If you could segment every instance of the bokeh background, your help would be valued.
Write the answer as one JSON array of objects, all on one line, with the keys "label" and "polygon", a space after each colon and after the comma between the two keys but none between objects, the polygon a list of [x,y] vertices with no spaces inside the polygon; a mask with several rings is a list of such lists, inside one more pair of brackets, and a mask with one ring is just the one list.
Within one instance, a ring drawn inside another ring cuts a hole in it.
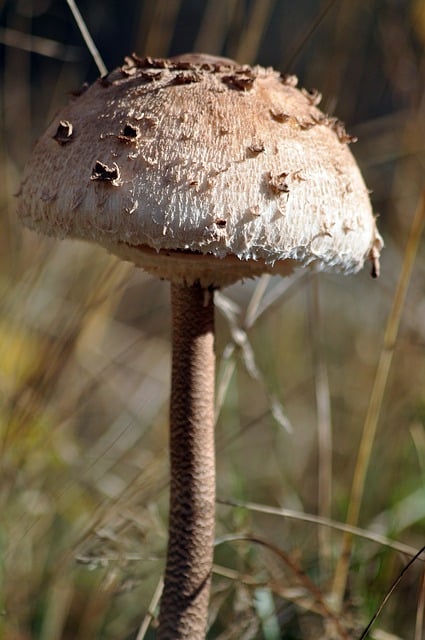
[{"label": "bokeh background", "polygon": [[[163,56],[196,50],[269,66],[299,75],[301,85],[323,92],[322,110],[340,117],[359,140],[352,148],[364,174],[386,243],[380,280],[371,280],[368,268],[352,277],[300,272],[285,280],[269,278],[232,286],[217,297],[217,448],[218,462],[217,547],[208,639],[251,640],[357,638],[412,555],[425,543],[425,253],[419,249],[406,299],[372,449],[358,523],[362,530],[354,539],[342,610],[333,613],[332,591],[342,543],[342,531],[313,521],[317,514],[335,524],[345,523],[360,441],[411,224],[425,181],[425,2],[421,0],[113,0],[80,0],[78,6],[108,69],[118,66],[127,53]],[[167,445],[170,311],[168,286],[87,244],[41,238],[21,228],[16,218],[14,195],[34,140],[73,91],[99,74],[65,0],[4,0],[0,2],[0,555],[0,637],[7,640],[104,639],[154,639],[158,589],[164,562],[167,520]],[[378,640],[424,640],[424,561],[418,560],[402,578],[369,635]],[[369,540],[372,533],[389,537],[406,547]]]}]

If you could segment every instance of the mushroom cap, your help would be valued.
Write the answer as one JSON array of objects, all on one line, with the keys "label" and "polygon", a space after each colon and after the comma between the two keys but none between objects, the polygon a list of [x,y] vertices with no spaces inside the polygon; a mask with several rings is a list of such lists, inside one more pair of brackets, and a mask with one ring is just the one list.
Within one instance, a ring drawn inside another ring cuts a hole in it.
[{"label": "mushroom cap", "polygon": [[93,241],[150,272],[174,281],[199,282],[206,286],[224,286],[239,279],[265,273],[288,273],[297,265],[313,265],[319,269],[357,272],[368,256],[377,261],[382,241],[377,231],[367,189],[347,144],[351,141],[340,121],[325,115],[316,107],[321,95],[296,88],[296,77],[283,75],[270,68],[242,66],[230,60],[192,53],[172,59],[140,58],[133,54],[121,67],[101,78],[62,109],[37,142],[26,168],[19,195],[18,214],[26,226],[49,235],[78,238]]}]

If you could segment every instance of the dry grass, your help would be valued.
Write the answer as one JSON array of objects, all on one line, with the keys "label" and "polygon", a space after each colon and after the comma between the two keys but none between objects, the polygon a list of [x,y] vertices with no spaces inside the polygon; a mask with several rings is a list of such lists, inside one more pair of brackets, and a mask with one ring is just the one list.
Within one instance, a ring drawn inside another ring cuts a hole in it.
[{"label": "dry grass", "polygon": [[[409,231],[424,185],[425,12],[422,0],[348,0],[287,3],[282,0],[165,0],[119,3],[77,3],[107,66],[114,66],[131,50],[158,56],[195,48],[299,73],[302,84],[322,89],[325,110],[336,111],[361,141],[353,148],[370,187],[386,244],[380,281],[372,281],[366,271],[354,277],[299,274],[287,280],[266,278],[224,290],[219,299],[217,352],[219,357],[217,424],[218,475],[217,542],[209,639],[357,639],[410,557],[425,543],[424,252],[406,250]],[[167,493],[167,410],[169,382],[169,287],[87,245],[41,239],[18,227],[13,196],[33,139],[72,89],[96,76],[96,69],[65,2],[4,2],[1,9],[2,71],[0,158],[2,181],[0,193],[0,497],[1,598],[0,637],[10,640],[153,638],[166,537]],[[418,640],[425,637],[423,562],[418,561],[404,575],[371,631],[370,638]],[[363,427],[375,409],[359,493],[350,493]],[[413,256],[403,300],[395,297],[402,267]],[[389,342],[384,330],[399,299],[400,323]],[[384,359],[388,359],[377,406],[373,388]],[[347,512],[352,536],[344,538],[350,564],[340,567]],[[331,596],[339,561],[339,609]],[[420,228],[415,229],[412,240],[419,244]]]}]

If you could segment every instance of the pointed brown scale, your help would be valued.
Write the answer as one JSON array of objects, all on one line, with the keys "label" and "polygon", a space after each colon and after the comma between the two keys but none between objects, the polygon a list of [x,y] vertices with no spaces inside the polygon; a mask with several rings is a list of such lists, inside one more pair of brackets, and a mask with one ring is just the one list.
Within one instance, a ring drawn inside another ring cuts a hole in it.
[{"label": "pointed brown scale", "polygon": [[132,53],[131,58],[138,67],[144,68],[148,67],[160,69],[166,69],[169,65],[169,60],[163,58],[159,58],[147,56],[142,58],[137,55],[138,54]]},{"label": "pointed brown scale", "polygon": [[288,176],[288,172],[282,172],[278,174],[274,174],[273,172],[269,172],[267,176],[267,181],[269,186],[271,190],[274,194],[279,195],[283,193],[289,193],[289,187],[286,181]]},{"label": "pointed brown scale", "polygon": [[320,103],[322,99],[322,94],[316,89],[309,90],[303,89],[301,89],[301,91],[306,98],[309,103],[310,104],[314,106],[318,106]]},{"label": "pointed brown scale", "polygon": [[308,118],[303,118],[305,119],[297,119],[297,124],[301,130],[306,131],[310,129],[315,126],[316,123],[312,120]]},{"label": "pointed brown scale", "polygon": [[128,123],[123,126],[122,133],[117,136],[120,141],[127,143],[133,143],[140,137],[141,133],[139,128],[129,123]]},{"label": "pointed brown scale", "polygon": [[247,213],[252,216],[257,216],[261,215],[260,206],[258,205],[253,205],[247,209]]},{"label": "pointed brown scale", "polygon": [[53,137],[53,139],[61,145],[66,144],[72,141],[74,137],[73,125],[69,121],[65,120],[61,120]]},{"label": "pointed brown scale", "polygon": [[193,72],[181,72],[173,77],[172,83],[176,85],[180,85],[189,84],[201,81],[201,75],[197,73]]},{"label": "pointed brown scale", "polygon": [[93,181],[107,182],[114,186],[119,186],[120,182],[120,172],[118,167],[115,161],[111,167],[107,165],[98,160],[97,160],[92,170],[90,178]]},{"label": "pointed brown scale", "polygon": [[249,151],[251,155],[256,156],[256,155],[265,151],[265,146],[263,142],[254,140],[248,147],[248,151]]},{"label": "pointed brown scale", "polygon": [[274,108],[273,108],[268,111],[269,112],[272,118],[276,121],[282,123],[286,123],[292,119],[294,121],[294,117],[278,109]]},{"label": "pointed brown scale", "polygon": [[288,86],[295,87],[298,85],[298,80],[297,76],[289,74],[280,74],[280,79],[282,83]]},{"label": "pointed brown scale", "polygon": [[158,80],[162,78],[162,72],[160,71],[155,71],[150,70],[146,71],[140,71],[137,75],[140,79],[141,80],[147,82],[153,82]]},{"label": "pointed brown scale", "polygon": [[348,143],[346,144],[357,142],[357,137],[351,135],[347,133],[345,127],[344,123],[337,119],[336,119],[332,126],[333,129],[337,135],[339,141],[343,143]]},{"label": "pointed brown scale", "polygon": [[238,89],[244,91],[249,91],[253,86],[255,80],[255,76],[245,74],[241,75],[235,73],[235,74],[224,76],[222,79],[223,83],[229,87],[234,89]]}]

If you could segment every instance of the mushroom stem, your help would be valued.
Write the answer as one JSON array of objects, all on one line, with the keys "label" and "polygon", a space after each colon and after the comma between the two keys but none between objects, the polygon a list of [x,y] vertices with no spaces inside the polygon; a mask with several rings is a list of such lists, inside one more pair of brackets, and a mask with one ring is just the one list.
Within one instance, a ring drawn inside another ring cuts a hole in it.
[{"label": "mushroom stem", "polygon": [[169,537],[164,586],[160,609],[158,640],[205,639],[213,554],[215,509],[214,397],[215,369],[214,338],[214,310],[213,291],[203,288],[199,283],[188,286],[171,283],[172,314],[172,382],[170,408],[170,462],[171,468],[169,526]]}]

